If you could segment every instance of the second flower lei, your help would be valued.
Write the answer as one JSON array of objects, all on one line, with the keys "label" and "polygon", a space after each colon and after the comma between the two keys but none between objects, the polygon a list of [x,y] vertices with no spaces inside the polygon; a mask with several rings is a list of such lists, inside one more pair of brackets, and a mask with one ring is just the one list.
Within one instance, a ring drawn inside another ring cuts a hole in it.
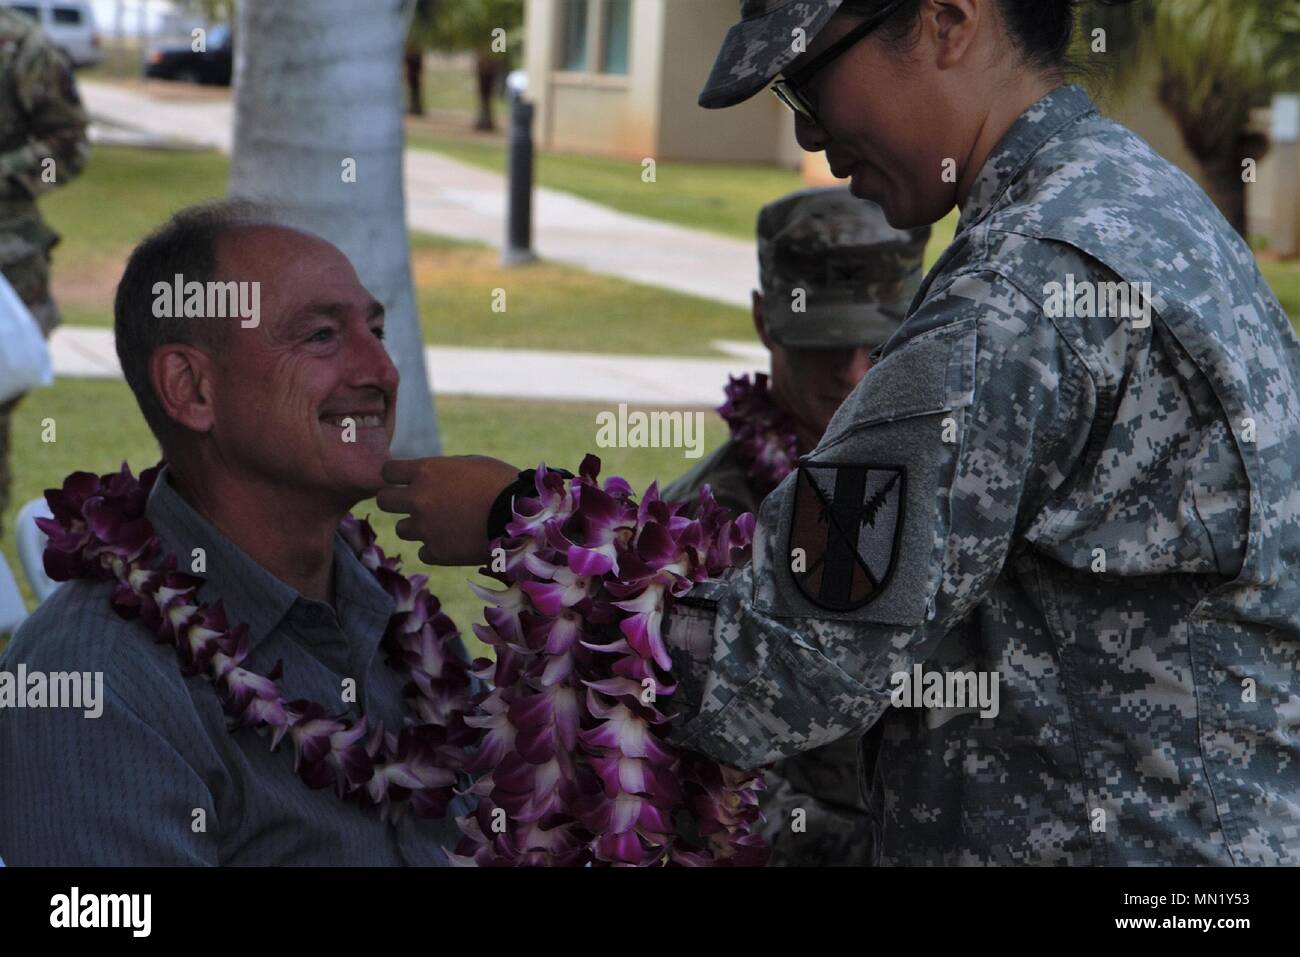
[{"label": "second flower lei", "polygon": [[725,388],[726,402],[716,410],[729,426],[734,443],[761,500],[771,493],[794,468],[798,459],[797,440],[793,423],[788,415],[774,403],[768,385],[768,375],[758,372],[752,381],[748,376],[732,377]]},{"label": "second flower lei", "polygon": [[683,506],[660,500],[654,484],[637,503],[627,482],[618,476],[599,483],[600,460],[588,454],[572,482],[542,466],[535,471],[535,496],[519,498],[487,574],[507,587],[501,590],[474,589],[488,604],[476,635],[496,650],[496,663],[482,662],[496,685],[467,723],[486,732],[472,769],[483,773],[472,789],[479,799],[475,815],[460,821],[464,834],[456,863],[485,865],[538,864],[664,866],[761,865],[766,860],[758,798],[763,773],[736,770],[668,743],[674,678],[663,627],[672,603],[699,582],[747,561],[755,523],[752,513],[734,519],[704,491],[696,520],[679,514]]}]

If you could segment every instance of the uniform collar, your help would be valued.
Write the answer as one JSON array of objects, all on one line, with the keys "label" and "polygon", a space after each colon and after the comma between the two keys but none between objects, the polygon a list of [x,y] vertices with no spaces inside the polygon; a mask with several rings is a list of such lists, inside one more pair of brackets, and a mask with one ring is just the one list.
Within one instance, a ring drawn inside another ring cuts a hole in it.
[{"label": "uniform collar", "polygon": [[1089,95],[1077,85],[1062,85],[1036,102],[1017,119],[985,162],[963,207],[957,230],[959,234],[977,224],[996,206],[1010,186],[1038,152],[1063,129],[1081,118],[1096,112],[1096,107]]},{"label": "uniform collar", "polygon": [[[262,567],[185,501],[169,480],[169,469],[164,465],[152,488],[145,511],[148,518],[166,551],[176,554],[179,571],[190,572],[194,549],[204,548],[205,571],[198,573],[206,580],[199,596],[208,603],[221,599],[230,627],[245,622],[249,629],[250,650],[271,635],[295,606],[320,606]],[[334,534],[334,588],[341,624],[350,641],[375,646],[382,637],[384,625],[395,609],[395,603],[353,553],[340,534]]]}]

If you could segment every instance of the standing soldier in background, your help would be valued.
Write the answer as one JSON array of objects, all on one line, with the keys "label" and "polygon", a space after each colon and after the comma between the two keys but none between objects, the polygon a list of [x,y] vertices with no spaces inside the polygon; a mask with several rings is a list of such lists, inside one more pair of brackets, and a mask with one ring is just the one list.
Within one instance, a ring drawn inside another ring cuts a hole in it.
[{"label": "standing soldier in background", "polygon": [[[891,228],[877,204],[854,198],[847,189],[834,187],[796,192],[764,206],[757,223],[761,292],[753,291],[753,317],[758,336],[771,354],[771,377],[732,380],[720,413],[730,426],[731,438],[663,492],[664,499],[689,503],[686,512],[693,515],[702,488],[708,485],[717,502],[738,512],[757,512],[762,501],[818,443],[836,410],[871,367],[870,351],[884,344],[900,324],[921,282],[923,253],[930,234],[929,226],[907,231]],[[878,824],[872,820],[859,788],[859,747],[865,767],[874,762],[875,731],[860,739],[852,735],[778,763],[769,774],[762,802],[773,866],[867,865],[873,862]]]},{"label": "standing soldier in background", "polygon": [[[83,169],[88,151],[86,136],[87,121],[67,59],[30,19],[0,7],[0,270],[38,321],[47,338],[60,320],[49,289],[50,251],[60,238],[43,220],[35,203],[36,196],[67,182]],[[0,522],[8,503],[10,487],[9,444],[10,418],[21,397],[0,406]]]}]

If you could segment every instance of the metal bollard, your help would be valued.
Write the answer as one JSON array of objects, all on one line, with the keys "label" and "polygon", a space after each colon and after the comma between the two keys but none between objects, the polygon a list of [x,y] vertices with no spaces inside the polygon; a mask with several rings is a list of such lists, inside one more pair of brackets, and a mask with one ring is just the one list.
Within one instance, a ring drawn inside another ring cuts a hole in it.
[{"label": "metal bollard", "polygon": [[502,256],[503,265],[512,266],[535,261],[537,257],[531,248],[532,230],[531,220],[533,181],[533,150],[532,127],[535,105],[521,96],[513,97],[508,144],[508,200],[506,241]]}]

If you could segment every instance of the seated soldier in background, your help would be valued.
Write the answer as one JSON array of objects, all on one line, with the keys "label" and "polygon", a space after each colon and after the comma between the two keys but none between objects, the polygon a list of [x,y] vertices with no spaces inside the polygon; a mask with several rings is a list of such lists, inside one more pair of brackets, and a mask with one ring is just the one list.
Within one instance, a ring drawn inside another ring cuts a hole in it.
[{"label": "seated soldier in background", "polygon": [[[771,356],[771,376],[733,380],[727,387],[727,401],[719,410],[732,431],[727,442],[663,491],[664,498],[696,507],[701,488],[708,484],[718,502],[738,512],[757,512],[763,500],[794,467],[797,459],[817,446],[833,414],[871,366],[870,353],[888,339],[901,322],[919,285],[929,226],[904,232],[888,225],[878,205],[852,196],[846,188],[825,188],[796,192],[771,203],[760,212],[757,225],[761,291],[753,291],[752,308],[756,332]],[[790,866],[863,865],[873,863],[877,825],[859,787],[859,758],[863,774],[871,774],[875,729],[863,739],[848,737],[781,762],[770,771],[763,803],[773,864]]]},{"label": "seated soldier in background", "polygon": [[[0,271],[29,310],[47,338],[61,321],[50,288],[50,256],[60,238],[40,213],[36,198],[69,182],[82,172],[88,157],[87,120],[67,58],[31,18],[0,5]],[[12,414],[22,399],[21,395],[0,403],[0,534],[10,495],[10,439]]]}]

